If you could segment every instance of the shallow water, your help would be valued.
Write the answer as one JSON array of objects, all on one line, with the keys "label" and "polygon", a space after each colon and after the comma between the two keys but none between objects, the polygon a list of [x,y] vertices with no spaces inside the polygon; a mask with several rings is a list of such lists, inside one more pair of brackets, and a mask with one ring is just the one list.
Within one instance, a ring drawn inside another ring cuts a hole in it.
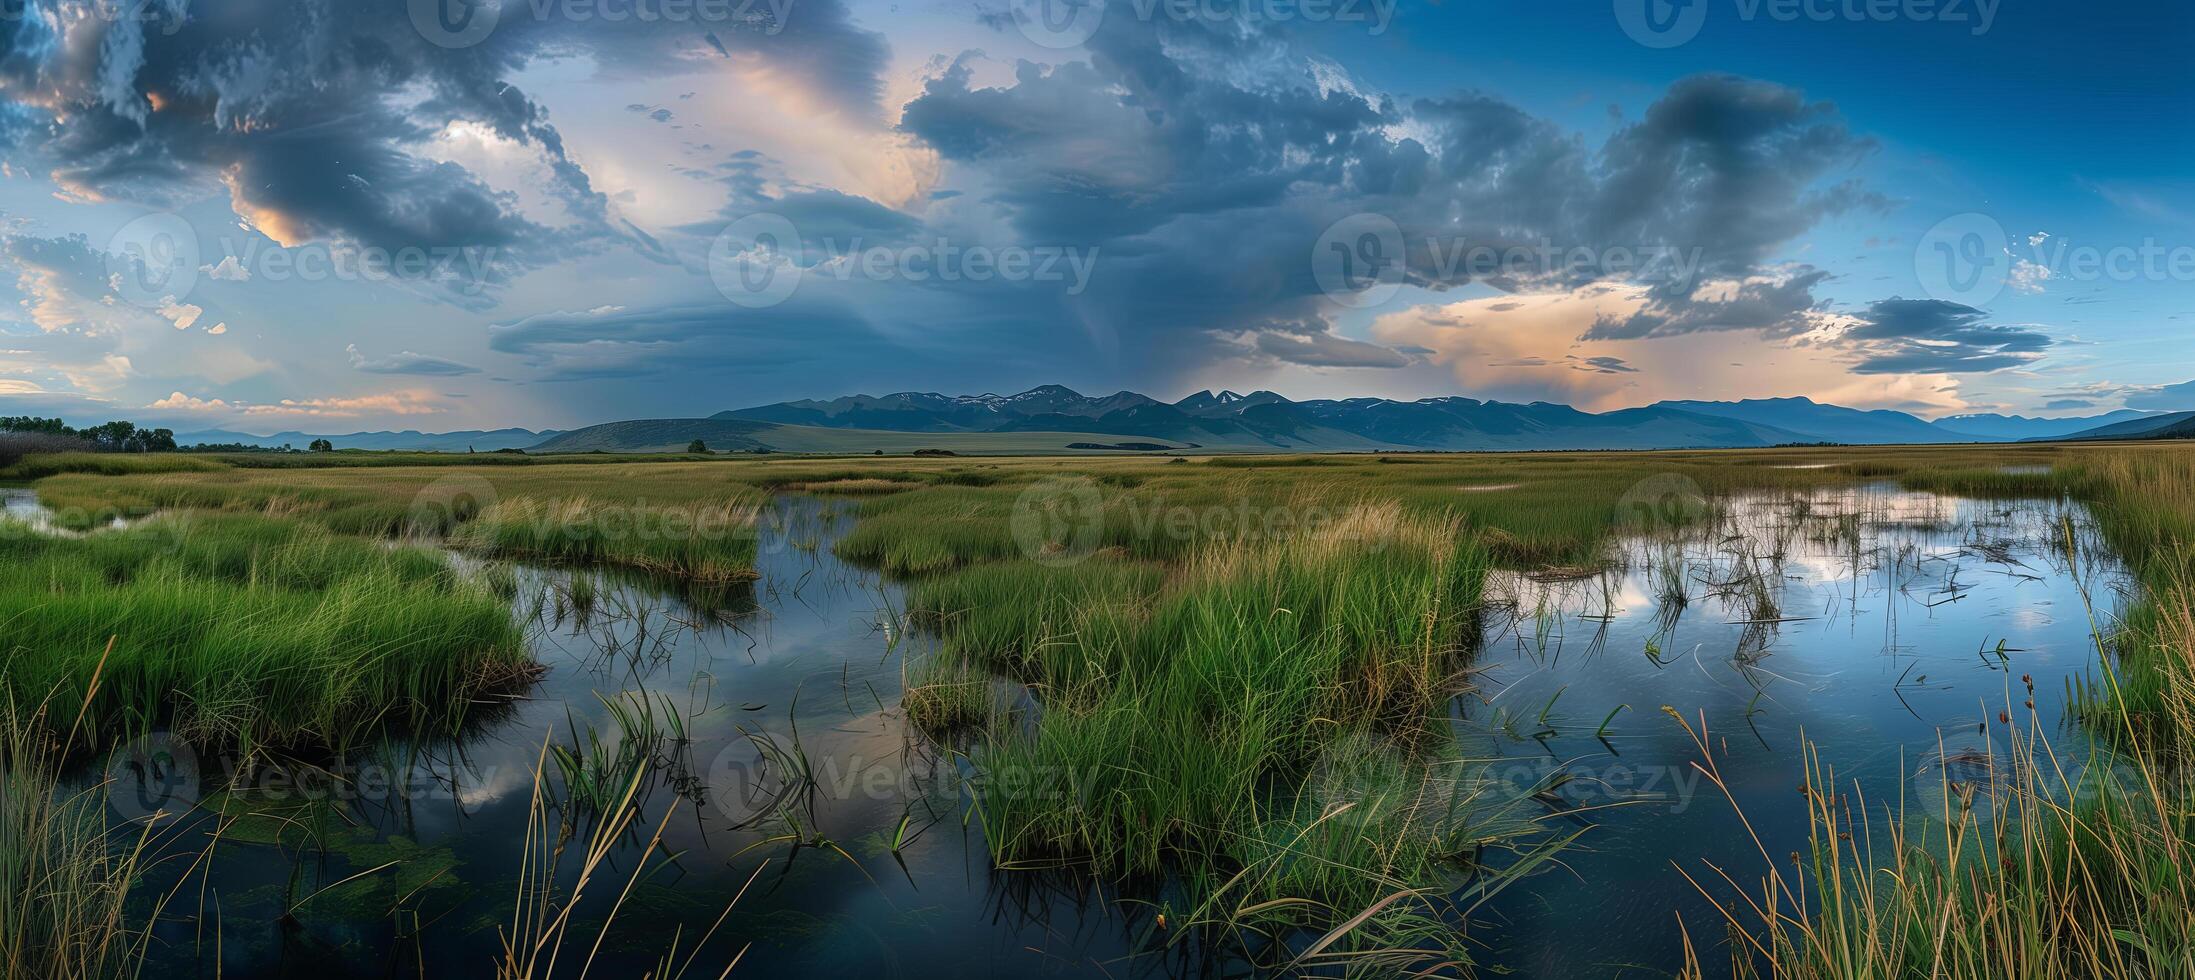
[{"label": "shallow water", "polygon": [[[0,487],[0,517],[4,517],[14,525],[26,526],[36,533],[73,536],[82,532],[68,528],[56,520],[56,514],[40,503],[35,490],[23,487]],[[130,522],[118,516],[109,519],[100,529],[124,528]]]},{"label": "shallow water", "polygon": [[[510,907],[544,737],[566,744],[619,739],[607,702],[679,713],[690,742],[659,748],[634,831],[598,873],[565,957],[582,958],[657,826],[664,840],[596,958],[593,976],[636,976],[653,966],[683,928],[682,957],[753,878],[691,975],[711,975],[748,943],[739,976],[840,975],[858,969],[907,978],[1048,972],[1135,975],[1115,964],[1130,949],[1121,922],[1096,895],[1029,876],[993,874],[977,829],[964,825],[957,767],[908,731],[897,708],[903,664],[929,647],[901,623],[899,590],[832,558],[831,543],[852,524],[843,507],[798,498],[779,502],[765,532],[757,583],[699,604],[639,581],[578,572],[596,582],[591,602],[567,572],[518,568],[515,605],[534,625],[531,644],[550,672],[521,702],[487,711],[456,740],[395,740],[326,766],[347,775],[333,805],[305,806],[319,790],[257,790],[253,812],[218,848],[211,893],[217,893],[224,977],[477,977],[491,972]],[[169,910],[156,976],[214,976],[214,902],[202,906],[196,882]],[[768,818],[785,779],[765,757],[763,740],[813,760],[819,788],[791,806],[799,825]],[[156,795],[170,812],[203,797],[235,760],[185,760],[194,778],[168,780]],[[204,805],[164,846],[187,861],[213,830]],[[344,880],[394,859],[415,870]],[[117,808],[134,817],[150,809],[135,803]],[[291,924],[278,920],[310,895]]]},{"label": "shallow water", "polygon": [[[1903,795],[1909,820],[1942,811],[1941,766],[2010,758],[2001,710],[2029,729],[2025,675],[2035,684],[2032,724],[2072,766],[2087,757],[2085,738],[2062,723],[2067,681],[2097,663],[2089,609],[2105,624],[2133,585],[2124,567],[2102,549],[2085,508],[2073,503],[1973,501],[1877,486],[1733,500],[1721,520],[1677,535],[1637,535],[1618,542],[1620,567],[1594,578],[1548,583],[1510,575],[1492,591],[1508,598],[1508,613],[1492,616],[1477,697],[1467,698],[1458,730],[1465,743],[1527,775],[1561,765],[1574,779],[1560,791],[1571,805],[1592,807],[1593,828],[1563,860],[1568,870],[1536,877],[1501,898],[1484,935],[1500,962],[1532,976],[1602,976],[1636,965],[1660,974],[1680,963],[1679,914],[1711,968],[1727,964],[1721,917],[1678,870],[1712,883],[1718,866],[1757,894],[1766,852],[1780,862],[1807,848],[1802,745],[1812,741],[1846,793],[1861,792],[1876,820]],[[1722,773],[1761,844],[1757,847],[1731,803],[1689,766],[1701,753],[1663,705],[1706,729]],[[1625,707],[1597,734],[1608,711]]]},{"label": "shallow water", "polygon": [[[897,708],[903,665],[930,647],[904,624],[900,589],[832,558],[831,545],[853,522],[841,504],[782,499],[766,522],[757,583],[725,595],[676,597],[649,583],[581,572],[594,594],[567,572],[517,568],[510,582],[548,676],[521,702],[482,710],[459,738],[393,740],[326,765],[348,781],[321,804],[309,788],[262,786],[253,818],[225,829],[208,889],[193,888],[168,909],[157,976],[215,976],[214,929],[224,977],[483,976],[501,947],[543,740],[617,743],[608,702],[677,713],[691,742],[660,747],[634,836],[614,851],[583,912],[597,920],[623,885],[664,814],[664,844],[604,945],[593,976],[631,976],[651,967],[681,929],[688,949],[755,876],[692,975],[753,943],[736,975],[1024,976],[1221,976],[1240,971],[1181,948],[1147,954],[1152,925],[1085,880],[993,871],[957,780],[963,765],[909,733]],[[1560,869],[1524,880],[1484,910],[1472,934],[1492,959],[1530,976],[1606,975],[1629,963],[1664,973],[1677,965],[1676,914],[1699,936],[1721,936],[1713,911],[1675,870],[1711,860],[1751,883],[1761,862],[1729,806],[1688,769],[1697,752],[1660,706],[1706,724],[1733,790],[1773,855],[1802,846],[1800,737],[1873,793],[1915,783],[1936,748],[1988,745],[1987,720],[2024,697],[2019,676],[2033,675],[2040,728],[2058,733],[2064,681],[2094,660],[2082,587],[2108,612],[2129,582],[2075,504],[1967,501],[1881,488],[1736,500],[1715,523],[1680,533],[1642,533],[1618,542],[1619,567],[1605,575],[1548,582],[1504,574],[1492,585],[1478,690],[1453,704],[1458,750],[1522,788],[1560,767],[1577,777],[1557,791],[1568,806],[1623,805],[1557,821],[1594,824]],[[792,806],[799,825],[761,818],[785,783],[761,744],[812,759],[821,789]],[[191,760],[150,801],[174,811],[201,797],[234,760]],[[171,829],[163,848],[187,862],[213,829],[204,813]],[[582,956],[597,931],[576,929],[566,957]],[[115,809],[126,818],[151,808],[122,794]]]}]

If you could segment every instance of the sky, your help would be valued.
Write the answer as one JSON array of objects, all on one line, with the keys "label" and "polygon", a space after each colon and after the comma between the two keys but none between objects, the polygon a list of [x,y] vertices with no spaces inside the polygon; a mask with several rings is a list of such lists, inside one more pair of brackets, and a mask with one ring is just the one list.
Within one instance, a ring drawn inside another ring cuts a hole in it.
[{"label": "sky", "polygon": [[1010,393],[1045,383],[1175,398],[1203,388],[1270,389],[1292,397],[1473,397],[1611,410],[1664,400],[1791,396],[1920,414],[2092,415],[2119,409],[2195,410],[2195,7],[2182,3],[2065,4],[2026,0],[1584,0],[1531,3],[1272,0],[26,0],[0,15],[0,293],[0,412],[249,432],[568,427],[623,418],[694,416],[781,400],[907,390]]}]

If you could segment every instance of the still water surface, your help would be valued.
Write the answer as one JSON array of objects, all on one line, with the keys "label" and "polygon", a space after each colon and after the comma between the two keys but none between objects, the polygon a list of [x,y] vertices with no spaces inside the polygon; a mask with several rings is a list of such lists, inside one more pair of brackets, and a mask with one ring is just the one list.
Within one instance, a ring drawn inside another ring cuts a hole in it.
[{"label": "still water surface", "polygon": [[[854,520],[842,503],[787,497],[765,521],[758,582],[729,594],[689,597],[614,576],[501,566],[501,575],[548,675],[520,702],[483,709],[457,738],[399,739],[327,764],[345,790],[274,782],[233,798],[184,779],[160,806],[201,805],[162,842],[179,866],[206,845],[214,810],[251,815],[224,828],[211,876],[168,907],[158,977],[476,977],[490,973],[512,900],[542,742],[617,744],[613,709],[679,716],[675,737],[656,749],[636,834],[614,853],[583,912],[599,918],[639,861],[651,869],[627,900],[591,975],[639,976],[681,935],[684,951],[746,890],[689,976],[715,976],[728,955],[751,943],[735,976],[1240,976],[1238,965],[1165,940],[1138,904],[1082,878],[995,871],[965,805],[965,760],[912,735],[898,709],[903,667],[932,646],[905,622],[900,588],[832,557],[832,544]],[[2132,586],[2077,503],[1970,501],[1878,486],[1727,501],[1714,522],[1677,533],[1637,533],[1616,541],[1611,570],[1572,576],[1496,576],[1473,690],[1452,703],[1456,755],[1521,788],[1569,773],[1548,802],[1554,826],[1592,825],[1557,868],[1525,880],[1482,909],[1471,933],[1489,960],[1528,976],[1664,975],[1678,965],[1677,917],[1715,959],[1716,912],[1681,875],[1712,863],[1751,883],[1762,861],[1731,805],[1691,767],[1699,752],[1662,705],[1705,727],[1732,791],[1772,855],[1804,847],[1801,747],[1807,741],[1872,800],[1924,796],[1943,762],[2003,750],[2000,709],[2029,724],[2024,675],[2036,686],[2032,723],[2076,759],[2086,756],[2080,735],[2060,722],[2066,682],[2095,664],[2089,607],[2105,622]],[[821,786],[790,823],[770,816],[784,756],[805,756]],[[660,821],[664,849],[648,856],[641,845]],[[572,956],[595,940],[592,925],[576,929]],[[197,759],[205,774],[233,763]]]}]

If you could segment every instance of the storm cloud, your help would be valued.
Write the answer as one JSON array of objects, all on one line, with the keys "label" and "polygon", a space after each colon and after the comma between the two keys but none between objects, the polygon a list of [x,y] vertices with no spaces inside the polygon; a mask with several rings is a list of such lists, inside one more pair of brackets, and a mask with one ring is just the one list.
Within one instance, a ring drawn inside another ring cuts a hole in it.
[{"label": "storm cloud", "polygon": [[1859,318],[1859,324],[1843,334],[1843,340],[1856,345],[1861,352],[1853,370],[1862,373],[1968,373],[1993,371],[2023,366],[2040,358],[2055,342],[2049,335],[2029,328],[1987,323],[1988,314],[1978,309],[1949,301],[1894,298],[1873,303]]},{"label": "storm cloud", "polygon": [[1884,203],[1843,175],[1874,146],[1850,131],[1834,106],[1781,86],[1717,74],[1684,79],[1599,147],[1494,95],[1472,92],[1400,102],[1280,70],[1244,71],[1242,64],[1272,64],[1269,38],[1223,34],[1196,23],[1150,23],[1120,18],[1107,20],[1088,44],[1089,61],[1047,66],[1020,62],[1008,84],[978,86],[971,52],[950,63],[906,108],[901,125],[975,184],[1027,240],[1091,243],[1105,252],[1094,286],[1075,312],[1117,338],[1114,350],[1184,354],[1190,364],[1238,352],[1228,339],[1248,331],[1262,354],[1391,366],[1400,355],[1319,342],[1330,352],[1308,351],[1299,332],[1269,326],[1321,319],[1328,307],[1313,267],[1313,246],[1334,222],[1362,214],[1393,222],[1403,253],[1399,279],[1435,291],[1479,283],[1510,291],[1567,289],[1616,280],[1652,282],[1654,304],[1631,321],[1595,327],[1610,336],[1650,336],[1704,329],[1800,330],[1826,272],[1768,273],[1773,252],[1826,217]]}]

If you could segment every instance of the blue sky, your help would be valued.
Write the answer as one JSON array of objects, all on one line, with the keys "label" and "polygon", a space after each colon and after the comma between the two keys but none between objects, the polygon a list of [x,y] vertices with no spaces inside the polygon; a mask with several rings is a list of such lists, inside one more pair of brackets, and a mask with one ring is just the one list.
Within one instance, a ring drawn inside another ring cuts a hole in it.
[{"label": "blue sky", "polygon": [[1614,409],[1662,399],[1797,396],[1928,414],[2195,409],[2195,182],[2185,168],[2195,141],[2195,14],[2183,4],[2066,5],[2010,0],[1713,0],[1384,6],[1385,0],[955,0],[517,0],[472,10],[467,1],[33,3],[0,26],[0,290],[0,411],[256,431],[569,426],[616,418],[698,414],[788,398],[899,390],[1012,391],[1046,383],[1174,397],[1203,387],[1270,388],[1296,397],[1464,395]]}]

